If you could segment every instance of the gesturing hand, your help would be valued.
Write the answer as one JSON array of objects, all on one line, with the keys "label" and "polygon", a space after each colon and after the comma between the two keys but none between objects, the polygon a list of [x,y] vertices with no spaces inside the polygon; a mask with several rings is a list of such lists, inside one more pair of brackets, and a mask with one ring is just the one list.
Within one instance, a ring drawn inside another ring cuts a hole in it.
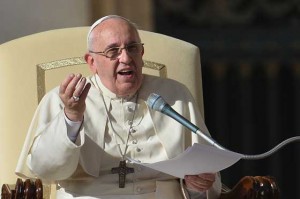
[{"label": "gesturing hand", "polygon": [[76,75],[72,74],[69,74],[63,81],[60,86],[59,91],[59,95],[65,106],[64,110],[67,117],[72,121],[81,121],[83,118],[84,113],[86,106],[85,101],[88,93],[91,86],[90,83],[86,84],[86,78],[82,77],[81,73]]},{"label": "gesturing hand", "polygon": [[215,174],[211,173],[203,173],[205,174],[193,175],[186,175],[185,178],[184,178],[187,189],[194,191],[203,192],[203,191],[207,191],[213,184],[216,178]]}]

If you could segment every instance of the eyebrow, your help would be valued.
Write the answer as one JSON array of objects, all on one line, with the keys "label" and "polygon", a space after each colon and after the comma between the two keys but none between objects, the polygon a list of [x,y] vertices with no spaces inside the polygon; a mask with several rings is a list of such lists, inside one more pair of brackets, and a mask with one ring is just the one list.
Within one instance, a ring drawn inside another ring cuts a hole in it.
[{"label": "eyebrow", "polygon": [[[110,44],[104,48],[104,51],[110,48],[119,47],[121,46],[117,45],[117,43],[113,43],[111,44]],[[126,46],[136,43],[141,43],[138,41],[131,41],[128,43],[124,45]]]},{"label": "eyebrow", "polygon": [[104,48],[106,49],[104,50],[115,47],[119,47],[117,43],[113,43],[108,45]]}]

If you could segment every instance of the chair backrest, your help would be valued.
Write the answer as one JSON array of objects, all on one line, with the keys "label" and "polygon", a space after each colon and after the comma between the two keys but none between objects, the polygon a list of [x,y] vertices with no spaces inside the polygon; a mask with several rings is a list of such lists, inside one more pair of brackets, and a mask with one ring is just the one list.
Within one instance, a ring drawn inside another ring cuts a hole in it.
[{"label": "chair backrest", "polygon": [[[89,70],[84,61],[83,56],[86,51],[86,36],[88,31],[88,27],[77,27],[72,28],[53,30],[35,34],[20,38],[0,45],[0,66],[1,70],[0,87],[1,96],[0,101],[0,135],[1,139],[0,144],[0,184],[9,183],[14,183],[17,177],[14,173],[19,155],[23,145],[28,128],[35,110],[41,97],[49,90],[55,86],[59,85],[64,77],[70,72],[77,73],[81,73],[86,76],[90,74]],[[177,80],[187,86],[195,98],[199,105],[201,113],[204,117],[202,95],[202,87],[199,49],[195,46],[189,43],[167,36],[151,32],[139,30],[139,32],[143,43],[145,43],[145,51],[144,60],[146,60],[146,65],[143,72],[162,76]]]}]

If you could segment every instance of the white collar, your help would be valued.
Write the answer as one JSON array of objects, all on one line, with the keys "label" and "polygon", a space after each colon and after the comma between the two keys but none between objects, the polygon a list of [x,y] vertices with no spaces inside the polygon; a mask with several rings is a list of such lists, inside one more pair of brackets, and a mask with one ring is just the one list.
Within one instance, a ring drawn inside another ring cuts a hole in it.
[{"label": "white collar", "polygon": [[106,87],[105,86],[101,81],[100,77],[96,74],[94,74],[94,76],[96,84],[100,90],[103,94],[103,95],[112,99],[113,100],[120,99],[124,99],[122,100],[128,101],[132,99],[135,95],[136,94],[121,97],[111,91]]}]

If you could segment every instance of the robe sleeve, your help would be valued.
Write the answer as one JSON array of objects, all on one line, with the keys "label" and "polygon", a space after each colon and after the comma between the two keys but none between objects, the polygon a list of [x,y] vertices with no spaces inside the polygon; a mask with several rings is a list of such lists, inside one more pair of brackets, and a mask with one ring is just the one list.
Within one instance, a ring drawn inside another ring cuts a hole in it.
[{"label": "robe sleeve", "polygon": [[16,170],[16,174],[22,177],[37,177],[51,181],[65,179],[71,176],[76,169],[77,168],[80,154],[80,149],[84,141],[83,130],[81,128],[79,137],[80,143],[75,144],[67,137],[67,128],[63,109],[64,107],[58,95],[58,90],[57,88],[45,95],[45,96],[40,103],[32,120],[19,160]]}]

